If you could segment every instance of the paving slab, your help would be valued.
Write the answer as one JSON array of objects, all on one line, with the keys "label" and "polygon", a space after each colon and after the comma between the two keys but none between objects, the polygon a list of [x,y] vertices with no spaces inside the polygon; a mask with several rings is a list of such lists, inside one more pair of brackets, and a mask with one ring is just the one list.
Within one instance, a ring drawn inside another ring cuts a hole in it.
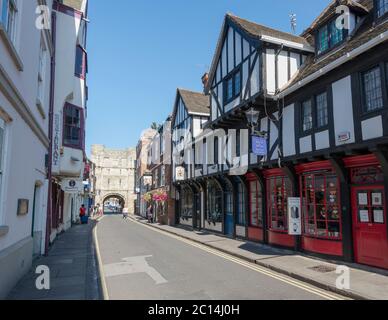
[{"label": "paving slab", "polygon": [[[101,298],[98,269],[96,266],[93,238],[93,230],[97,222],[90,219],[89,225],[77,225],[59,236],[50,249],[48,256],[44,257],[40,257],[33,262],[33,266],[29,272],[18,284],[11,292],[8,298],[10,300],[97,300]],[[35,274],[36,267],[42,265],[49,267],[50,273],[50,290],[38,290],[35,285],[38,274]]]}]

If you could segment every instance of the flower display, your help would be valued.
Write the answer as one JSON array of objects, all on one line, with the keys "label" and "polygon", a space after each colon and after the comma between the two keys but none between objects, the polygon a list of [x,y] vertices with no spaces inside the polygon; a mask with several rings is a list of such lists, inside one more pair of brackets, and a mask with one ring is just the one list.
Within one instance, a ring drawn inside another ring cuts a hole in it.
[{"label": "flower display", "polygon": [[156,202],[164,202],[168,200],[168,196],[166,192],[162,191],[159,191],[153,194],[153,200]]},{"label": "flower display", "polygon": [[147,202],[150,202],[152,200],[152,196],[151,193],[147,193],[143,195],[143,200]]}]

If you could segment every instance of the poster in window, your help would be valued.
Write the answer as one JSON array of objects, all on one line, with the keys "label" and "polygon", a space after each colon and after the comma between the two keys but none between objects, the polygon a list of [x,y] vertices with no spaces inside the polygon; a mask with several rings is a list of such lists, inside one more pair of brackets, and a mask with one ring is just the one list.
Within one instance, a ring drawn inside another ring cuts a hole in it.
[{"label": "poster in window", "polygon": [[369,211],[367,210],[360,210],[359,212],[359,216],[360,222],[365,223],[369,223]]},{"label": "poster in window", "polygon": [[289,231],[289,235],[301,235],[302,233],[302,229],[301,208],[301,200],[302,199],[298,198],[289,197],[287,202],[288,206],[288,219],[289,225],[288,229]]},{"label": "poster in window", "polygon": [[368,205],[368,194],[366,193],[359,193],[358,196],[358,203],[361,207],[362,206]]},{"label": "poster in window", "polygon": [[372,205],[375,206],[382,206],[382,193],[380,192],[376,193],[372,193]]},{"label": "poster in window", "polygon": [[374,223],[379,223],[383,224],[384,222],[384,212],[383,210],[379,210],[375,209],[373,213],[374,213]]}]

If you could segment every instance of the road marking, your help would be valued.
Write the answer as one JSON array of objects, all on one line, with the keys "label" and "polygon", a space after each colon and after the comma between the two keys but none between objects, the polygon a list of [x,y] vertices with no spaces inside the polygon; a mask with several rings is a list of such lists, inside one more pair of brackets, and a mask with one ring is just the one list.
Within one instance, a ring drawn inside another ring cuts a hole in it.
[{"label": "road marking", "polygon": [[[110,300],[108,291],[105,278],[101,255],[100,250],[97,233],[98,224],[97,223],[93,231],[93,237],[94,239],[97,256],[98,264],[100,273],[100,277],[101,281],[103,298],[105,300]],[[102,216],[99,221],[100,221],[104,218]]]},{"label": "road marking", "polygon": [[112,277],[131,274],[141,273],[145,273],[155,281],[156,285],[164,284],[168,282],[157,270],[149,265],[146,259],[152,257],[152,254],[147,256],[143,256],[123,258],[123,262],[104,265],[104,271],[105,277]]},{"label": "road marking", "polygon": [[347,298],[334,294],[332,294],[320,289],[309,285],[302,282],[280,274],[272,271],[268,269],[235,257],[229,254],[208,247],[202,244],[197,243],[194,241],[186,239],[163,230],[157,229],[154,227],[149,226],[132,219],[133,222],[142,226],[149,229],[169,237],[185,243],[197,248],[235,263],[265,275],[303,290],[321,297],[328,300],[346,300]]}]

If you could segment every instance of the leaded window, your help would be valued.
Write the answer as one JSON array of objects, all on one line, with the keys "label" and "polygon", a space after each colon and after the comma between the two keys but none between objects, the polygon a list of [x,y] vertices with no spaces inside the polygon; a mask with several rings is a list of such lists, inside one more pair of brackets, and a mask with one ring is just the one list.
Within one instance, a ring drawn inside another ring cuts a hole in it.
[{"label": "leaded window", "polygon": [[326,92],[316,96],[316,115],[317,127],[319,128],[324,127],[328,125],[328,109],[327,98],[327,94]]},{"label": "leaded window", "polygon": [[313,127],[312,107],[312,105],[311,100],[306,100],[306,101],[302,103],[302,123],[303,131],[308,131],[312,129]]},{"label": "leaded window", "polygon": [[377,5],[376,3],[377,9],[376,7],[377,12],[377,16],[380,17],[387,13],[388,11],[388,0],[377,0]]},{"label": "leaded window", "polygon": [[381,72],[379,66],[372,69],[363,73],[362,76],[363,85],[364,103],[364,112],[368,112],[380,109],[383,107],[383,94],[382,87]]}]

